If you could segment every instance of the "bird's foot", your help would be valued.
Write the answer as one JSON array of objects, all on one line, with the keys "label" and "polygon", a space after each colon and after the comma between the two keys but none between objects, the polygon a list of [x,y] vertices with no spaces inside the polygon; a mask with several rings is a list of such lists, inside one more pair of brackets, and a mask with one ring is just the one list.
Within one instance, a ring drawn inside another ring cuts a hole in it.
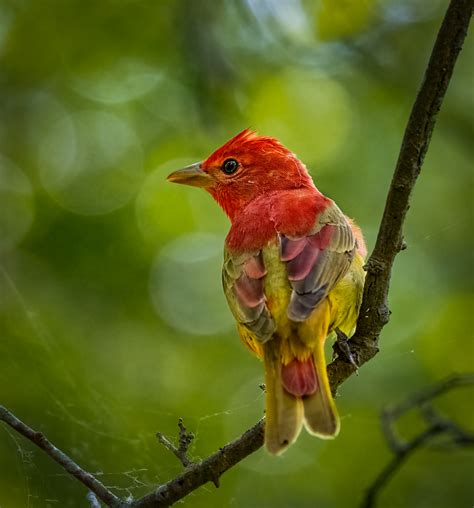
[{"label": "bird's foot", "polygon": [[356,356],[352,351],[350,342],[347,336],[338,328],[336,328],[335,331],[337,339],[333,346],[333,350],[334,356],[336,356],[351,364],[355,369],[355,370],[358,375],[358,365],[356,361],[354,356]]}]

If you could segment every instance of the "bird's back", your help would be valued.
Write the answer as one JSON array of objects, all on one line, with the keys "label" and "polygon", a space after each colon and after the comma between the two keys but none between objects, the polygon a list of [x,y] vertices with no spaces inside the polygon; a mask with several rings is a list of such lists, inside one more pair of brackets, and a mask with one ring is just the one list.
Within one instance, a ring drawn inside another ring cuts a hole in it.
[{"label": "bird's back", "polygon": [[[314,189],[295,189],[289,191],[273,193],[251,204],[232,226],[226,241],[226,262],[224,266],[224,285],[231,309],[235,312],[236,306],[244,307],[249,301],[242,301],[242,291],[238,291],[239,277],[249,282],[247,292],[252,290],[254,299],[261,306],[264,299],[269,318],[273,321],[272,329],[284,342],[291,339],[293,343],[288,346],[303,356],[307,355],[304,345],[309,346],[323,334],[325,338],[336,326],[349,336],[354,326],[361,297],[364,276],[361,244],[356,251],[355,244],[363,242],[358,228],[344,217],[334,203]],[[238,327],[241,336],[246,344],[261,357],[263,353],[262,345],[268,338],[252,332],[252,327],[242,321]],[[245,266],[256,257],[262,269],[254,278],[247,278]],[[243,278],[237,269],[229,281],[228,272],[228,258],[243,269]],[[325,240],[321,238],[328,231],[339,240],[339,245],[332,246],[329,239]],[[324,274],[317,274],[318,267],[325,264],[329,276],[325,278]],[[309,289],[303,302],[294,299],[305,289]],[[335,224],[341,230],[345,234],[333,234]],[[236,299],[227,286],[232,285],[237,291]],[[322,291],[311,277],[321,280]],[[330,252],[333,258],[322,259]],[[313,305],[308,313],[306,305]],[[317,302],[318,294],[322,298]],[[323,314],[329,315],[322,319]]]},{"label": "bird's back", "polygon": [[[308,356],[308,348],[315,344],[319,340],[328,336],[337,328],[350,338],[355,327],[362,296],[365,273],[363,267],[364,259],[360,253],[356,253],[348,271],[329,293],[325,299],[311,313],[307,320],[300,322],[293,322],[288,315],[288,309],[293,289],[288,279],[286,263],[281,261],[279,244],[276,237],[261,250],[266,272],[263,282],[263,289],[267,307],[275,323],[275,332],[282,342],[283,362],[289,362],[294,356],[303,358]],[[263,357],[263,347],[257,336],[250,331],[244,326],[238,326],[240,335],[245,345],[260,357]]]}]

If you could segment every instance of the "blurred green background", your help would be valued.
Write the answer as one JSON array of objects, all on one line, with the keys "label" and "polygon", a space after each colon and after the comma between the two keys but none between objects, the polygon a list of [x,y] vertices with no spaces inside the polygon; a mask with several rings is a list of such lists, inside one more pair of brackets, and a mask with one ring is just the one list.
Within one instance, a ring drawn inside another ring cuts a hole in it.
[{"label": "blurred green background", "polygon": [[[229,222],[205,192],[166,183],[165,176],[174,169],[203,158],[248,125],[264,134],[276,136],[308,165],[318,187],[361,224],[371,251],[408,114],[447,3],[436,0],[345,0],[340,2],[300,0],[101,0],[1,0],[0,15],[0,402],[58,445],[120,495],[138,497],[181,471],[176,459],[155,441],[156,430],[175,436],[179,415],[196,435],[191,454],[200,459],[238,435],[263,414],[262,365],[241,346],[220,287],[222,247]],[[391,456],[378,424],[380,409],[451,373],[468,371],[473,361],[472,237],[473,37],[467,40],[437,124],[404,231],[408,247],[396,260],[390,297],[392,320],[383,333],[380,354],[340,388],[341,436],[331,443],[304,436],[282,457],[270,458],[262,449],[224,475],[220,490],[208,484],[183,500],[189,507],[357,507],[366,488]],[[0,507],[87,507],[86,490],[17,434],[0,425]],[[467,451],[429,448],[412,457],[381,495],[379,507],[459,507],[472,505],[474,464]],[[467,428],[473,424],[472,389],[448,393],[438,404],[447,416]],[[410,437],[422,427],[415,416],[402,421],[402,431]]]}]

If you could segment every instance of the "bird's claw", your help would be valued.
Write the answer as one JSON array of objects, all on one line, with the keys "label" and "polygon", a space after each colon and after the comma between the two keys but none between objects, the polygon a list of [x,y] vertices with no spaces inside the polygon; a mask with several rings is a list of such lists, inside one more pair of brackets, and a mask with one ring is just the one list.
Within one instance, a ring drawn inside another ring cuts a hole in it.
[{"label": "bird's claw", "polygon": [[338,328],[336,328],[335,331],[337,339],[333,346],[333,350],[334,354],[351,364],[355,369],[355,370],[358,375],[358,365],[351,350],[350,344],[347,336]]}]

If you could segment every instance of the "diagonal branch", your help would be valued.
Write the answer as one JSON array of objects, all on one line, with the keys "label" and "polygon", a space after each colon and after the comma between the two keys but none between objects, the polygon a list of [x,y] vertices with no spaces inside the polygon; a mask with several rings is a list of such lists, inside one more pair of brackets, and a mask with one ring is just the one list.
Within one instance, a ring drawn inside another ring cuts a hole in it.
[{"label": "diagonal branch", "polygon": [[[395,257],[405,246],[402,233],[402,229],[409,206],[411,195],[428,149],[436,118],[451,78],[456,61],[467,33],[473,9],[473,0],[451,0],[440,29],[428,64],[422,84],[415,101],[406,127],[401,148],[389,191],[375,247],[366,265],[367,271],[362,304],[355,334],[349,342],[352,352],[360,366],[374,357],[378,351],[378,341],[382,329],[389,321],[388,295],[392,268]],[[354,366],[338,357],[327,369],[334,389],[355,372]]]},{"label": "diagonal branch", "polygon": [[238,438],[225,446],[201,462],[191,465],[181,474],[167,483],[159,487],[153,492],[136,501],[131,507],[135,508],[168,507],[198,488],[208,482],[213,482],[218,488],[220,476],[263,445],[264,425],[264,418]]},{"label": "diagonal branch", "polygon": [[5,422],[5,423],[39,447],[70,474],[83,484],[102,501],[111,507],[119,507],[123,506],[123,502],[111,492],[98,480],[94,476],[83,469],[63,452],[54,445],[40,432],[34,430],[19,419],[4,407],[0,405],[0,420]]},{"label": "diagonal branch", "polygon": [[[378,496],[387,484],[411,455],[419,449],[426,446],[440,436],[448,438],[448,443],[456,447],[466,447],[474,445],[474,434],[461,428],[458,424],[442,416],[431,406],[427,405],[429,401],[455,388],[466,386],[472,386],[474,379],[474,374],[462,374],[451,376],[424,390],[413,395],[397,405],[385,409],[381,416],[382,429],[385,435],[387,442],[394,454],[388,464],[383,468],[369,487],[361,504],[361,508],[375,508]],[[427,426],[423,431],[408,441],[401,439],[396,433],[394,427],[395,422],[404,414],[417,408],[422,414]]]},{"label": "diagonal branch", "polygon": [[[410,198],[428,148],[436,117],[448,86],[458,56],[466,36],[473,8],[473,0],[451,0],[437,37],[423,81],[409,118],[399,156],[389,191],[383,216],[374,250],[367,263],[367,273],[362,304],[355,335],[348,341],[348,345],[359,366],[373,358],[378,351],[378,340],[382,329],[388,321],[390,313],[387,302],[392,267],[396,255],[404,248],[402,228],[409,206]],[[263,445],[264,420],[260,421],[241,436],[201,462],[189,465],[182,474],[135,502],[127,502],[119,499],[102,484],[49,442],[43,435],[32,430],[0,405],[0,419],[36,444],[105,503],[111,507],[151,508],[169,506],[210,480],[217,485],[221,475]],[[328,374],[333,391],[356,371],[356,367],[343,356],[338,356],[328,367]]]}]

